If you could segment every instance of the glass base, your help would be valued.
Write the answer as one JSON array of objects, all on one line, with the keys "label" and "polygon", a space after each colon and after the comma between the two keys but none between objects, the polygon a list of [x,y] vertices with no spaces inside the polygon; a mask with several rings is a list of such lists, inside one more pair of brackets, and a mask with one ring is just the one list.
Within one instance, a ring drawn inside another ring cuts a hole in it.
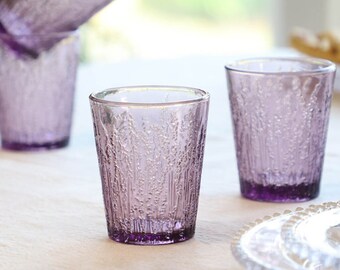
[{"label": "glass base", "polygon": [[67,146],[69,142],[69,137],[68,137],[64,139],[56,142],[38,143],[28,143],[12,142],[4,140],[2,140],[2,148],[9,150],[24,151],[33,151],[46,150],[62,148]]},{"label": "glass base", "polygon": [[315,198],[319,195],[319,191],[320,181],[316,181],[312,183],[304,184],[306,183],[295,185],[284,185],[280,186],[270,185],[262,185],[254,183],[247,181],[241,180],[240,183],[242,196],[248,199],[259,201],[276,202],[301,202],[310,200]]},{"label": "glass base", "polygon": [[195,230],[194,226],[181,231],[177,231],[170,233],[160,233],[156,234],[148,233],[139,233],[141,232],[133,233],[129,233],[122,231],[116,231],[109,233],[109,238],[117,242],[129,244],[140,245],[163,245],[176,243],[181,242],[188,240],[194,236]]}]

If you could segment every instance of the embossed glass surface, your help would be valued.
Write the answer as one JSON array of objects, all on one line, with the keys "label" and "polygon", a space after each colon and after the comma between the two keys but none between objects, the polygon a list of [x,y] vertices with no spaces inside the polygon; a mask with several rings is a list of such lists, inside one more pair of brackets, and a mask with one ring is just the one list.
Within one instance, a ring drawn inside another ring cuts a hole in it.
[{"label": "embossed glass surface", "polygon": [[34,44],[35,40],[45,40],[63,37],[64,38],[49,50],[33,55],[20,47],[16,47],[12,37],[5,34],[0,34],[0,57],[1,61],[0,70],[0,127],[2,147],[9,149],[22,150],[31,150],[55,148],[66,146],[69,141],[76,74],[78,62],[78,37],[72,33],[45,34],[28,36],[16,36],[15,39],[30,39]]},{"label": "embossed glass surface", "polygon": [[33,55],[50,48],[58,41],[64,38],[59,35],[55,35],[54,38],[47,38],[32,39],[30,36],[37,33],[52,33],[76,30],[79,26],[88,20],[92,15],[111,2],[110,0],[49,0],[39,1],[41,0],[4,0],[0,2],[0,32],[12,35],[13,39],[12,42],[18,47],[29,52]]},{"label": "embossed glass surface", "polygon": [[318,196],[323,164],[324,153],[335,70],[335,64],[325,60],[306,58],[268,59],[256,59],[242,60],[226,66],[230,104],[234,128],[234,135],[241,190],[242,196],[254,200],[283,202],[308,200]]},{"label": "embossed glass surface", "polygon": [[286,252],[291,259],[305,265],[318,265],[318,269],[340,269],[340,201],[336,203],[334,202],[325,203],[321,205],[311,206],[304,211],[295,213],[293,216],[286,221],[282,228],[282,236],[286,250]]},{"label": "embossed glass surface", "polygon": [[95,137],[105,205],[108,231],[109,237],[113,240],[125,243],[143,245],[153,245],[166,244],[184,241],[194,236],[206,131],[209,97],[205,91],[189,88],[158,86],[144,86],[113,89],[91,95],[90,100],[93,116]]}]

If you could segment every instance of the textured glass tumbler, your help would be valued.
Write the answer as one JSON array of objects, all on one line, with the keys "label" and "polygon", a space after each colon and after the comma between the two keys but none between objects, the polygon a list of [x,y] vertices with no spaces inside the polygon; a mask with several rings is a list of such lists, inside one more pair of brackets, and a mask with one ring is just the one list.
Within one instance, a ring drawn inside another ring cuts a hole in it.
[{"label": "textured glass tumbler", "polygon": [[[72,117],[75,84],[78,62],[78,37],[73,32],[32,35],[11,37],[5,34],[0,34],[0,128],[2,147],[7,149],[18,150],[33,150],[57,148],[66,146],[69,140]],[[34,51],[20,44],[29,42],[33,48],[35,43],[42,40],[51,43],[51,48],[46,51]],[[52,46],[57,40],[58,42]]]},{"label": "textured glass tumbler", "polygon": [[107,223],[109,237],[113,240],[125,243],[141,245],[157,245],[174,243],[184,241],[194,236],[204,149],[205,142],[209,97],[207,92],[197,89],[178,87],[156,86],[142,86],[112,89],[90,95],[90,102],[93,116],[96,145],[101,176]]},{"label": "textured glass tumbler", "polygon": [[312,199],[318,196],[323,164],[328,123],[335,71],[335,65],[329,61],[309,58],[290,58],[274,59],[268,58],[266,59],[253,59],[237,61],[226,66],[229,95],[234,131],[234,135],[241,191],[243,196],[250,199],[262,201],[285,202],[304,201]]}]

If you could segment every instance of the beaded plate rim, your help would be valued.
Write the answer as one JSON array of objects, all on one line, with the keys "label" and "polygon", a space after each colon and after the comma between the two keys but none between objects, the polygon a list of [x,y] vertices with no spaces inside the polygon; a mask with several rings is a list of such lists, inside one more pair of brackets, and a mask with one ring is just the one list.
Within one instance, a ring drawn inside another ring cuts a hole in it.
[{"label": "beaded plate rim", "polygon": [[[327,202],[317,205],[311,205],[303,211],[294,213],[283,225],[281,231],[281,237],[286,250],[291,252],[286,254],[291,257],[293,256],[297,259],[303,261],[308,259],[310,262],[318,264],[323,267],[330,268],[335,268],[340,267],[340,256],[335,256],[327,253],[319,249],[311,247],[308,242],[301,241],[296,235],[295,230],[298,226],[302,225],[310,218],[323,213],[327,213],[329,211],[340,209],[340,200],[335,202]],[[324,231],[322,230],[316,233],[324,233]]]},{"label": "beaded plate rim", "polygon": [[282,212],[276,212],[271,215],[267,215],[263,217],[247,223],[240,228],[236,233],[231,242],[231,249],[232,253],[238,262],[243,266],[247,268],[259,270],[271,270],[273,269],[268,267],[254,260],[249,256],[247,252],[245,252],[241,245],[241,239],[254,228],[264,223],[268,222],[285,215],[291,215],[296,212],[299,212],[305,209],[301,207],[297,207],[294,211],[290,210],[285,210]]}]

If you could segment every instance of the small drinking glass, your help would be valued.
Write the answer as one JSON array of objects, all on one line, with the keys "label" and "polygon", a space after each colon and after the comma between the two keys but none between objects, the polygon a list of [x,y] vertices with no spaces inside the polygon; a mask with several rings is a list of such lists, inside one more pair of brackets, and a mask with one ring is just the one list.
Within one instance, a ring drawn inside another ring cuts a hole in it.
[{"label": "small drinking glass", "polygon": [[307,58],[262,58],[258,59],[249,59],[237,61],[226,66],[230,105],[231,109],[241,192],[244,197],[255,200],[282,202],[307,201],[318,196],[322,171],[334,77],[336,68],[334,64],[326,60]]},{"label": "small drinking glass", "polygon": [[[65,147],[69,143],[76,76],[77,72],[79,44],[77,34],[73,32],[64,32],[62,33],[38,34],[33,35],[11,36],[7,34],[0,34],[0,58],[1,62],[0,69],[0,129],[2,148],[14,150],[35,150]],[[35,45],[42,42],[50,44],[50,50],[35,50]]]},{"label": "small drinking glass", "polygon": [[209,94],[202,90],[191,88],[167,86],[138,86],[111,89],[90,95],[90,102],[92,110],[95,137],[105,205],[108,233],[111,239],[120,242],[141,245],[157,245],[174,243],[184,241],[193,237],[195,230],[203,157],[205,143],[209,98]]}]

